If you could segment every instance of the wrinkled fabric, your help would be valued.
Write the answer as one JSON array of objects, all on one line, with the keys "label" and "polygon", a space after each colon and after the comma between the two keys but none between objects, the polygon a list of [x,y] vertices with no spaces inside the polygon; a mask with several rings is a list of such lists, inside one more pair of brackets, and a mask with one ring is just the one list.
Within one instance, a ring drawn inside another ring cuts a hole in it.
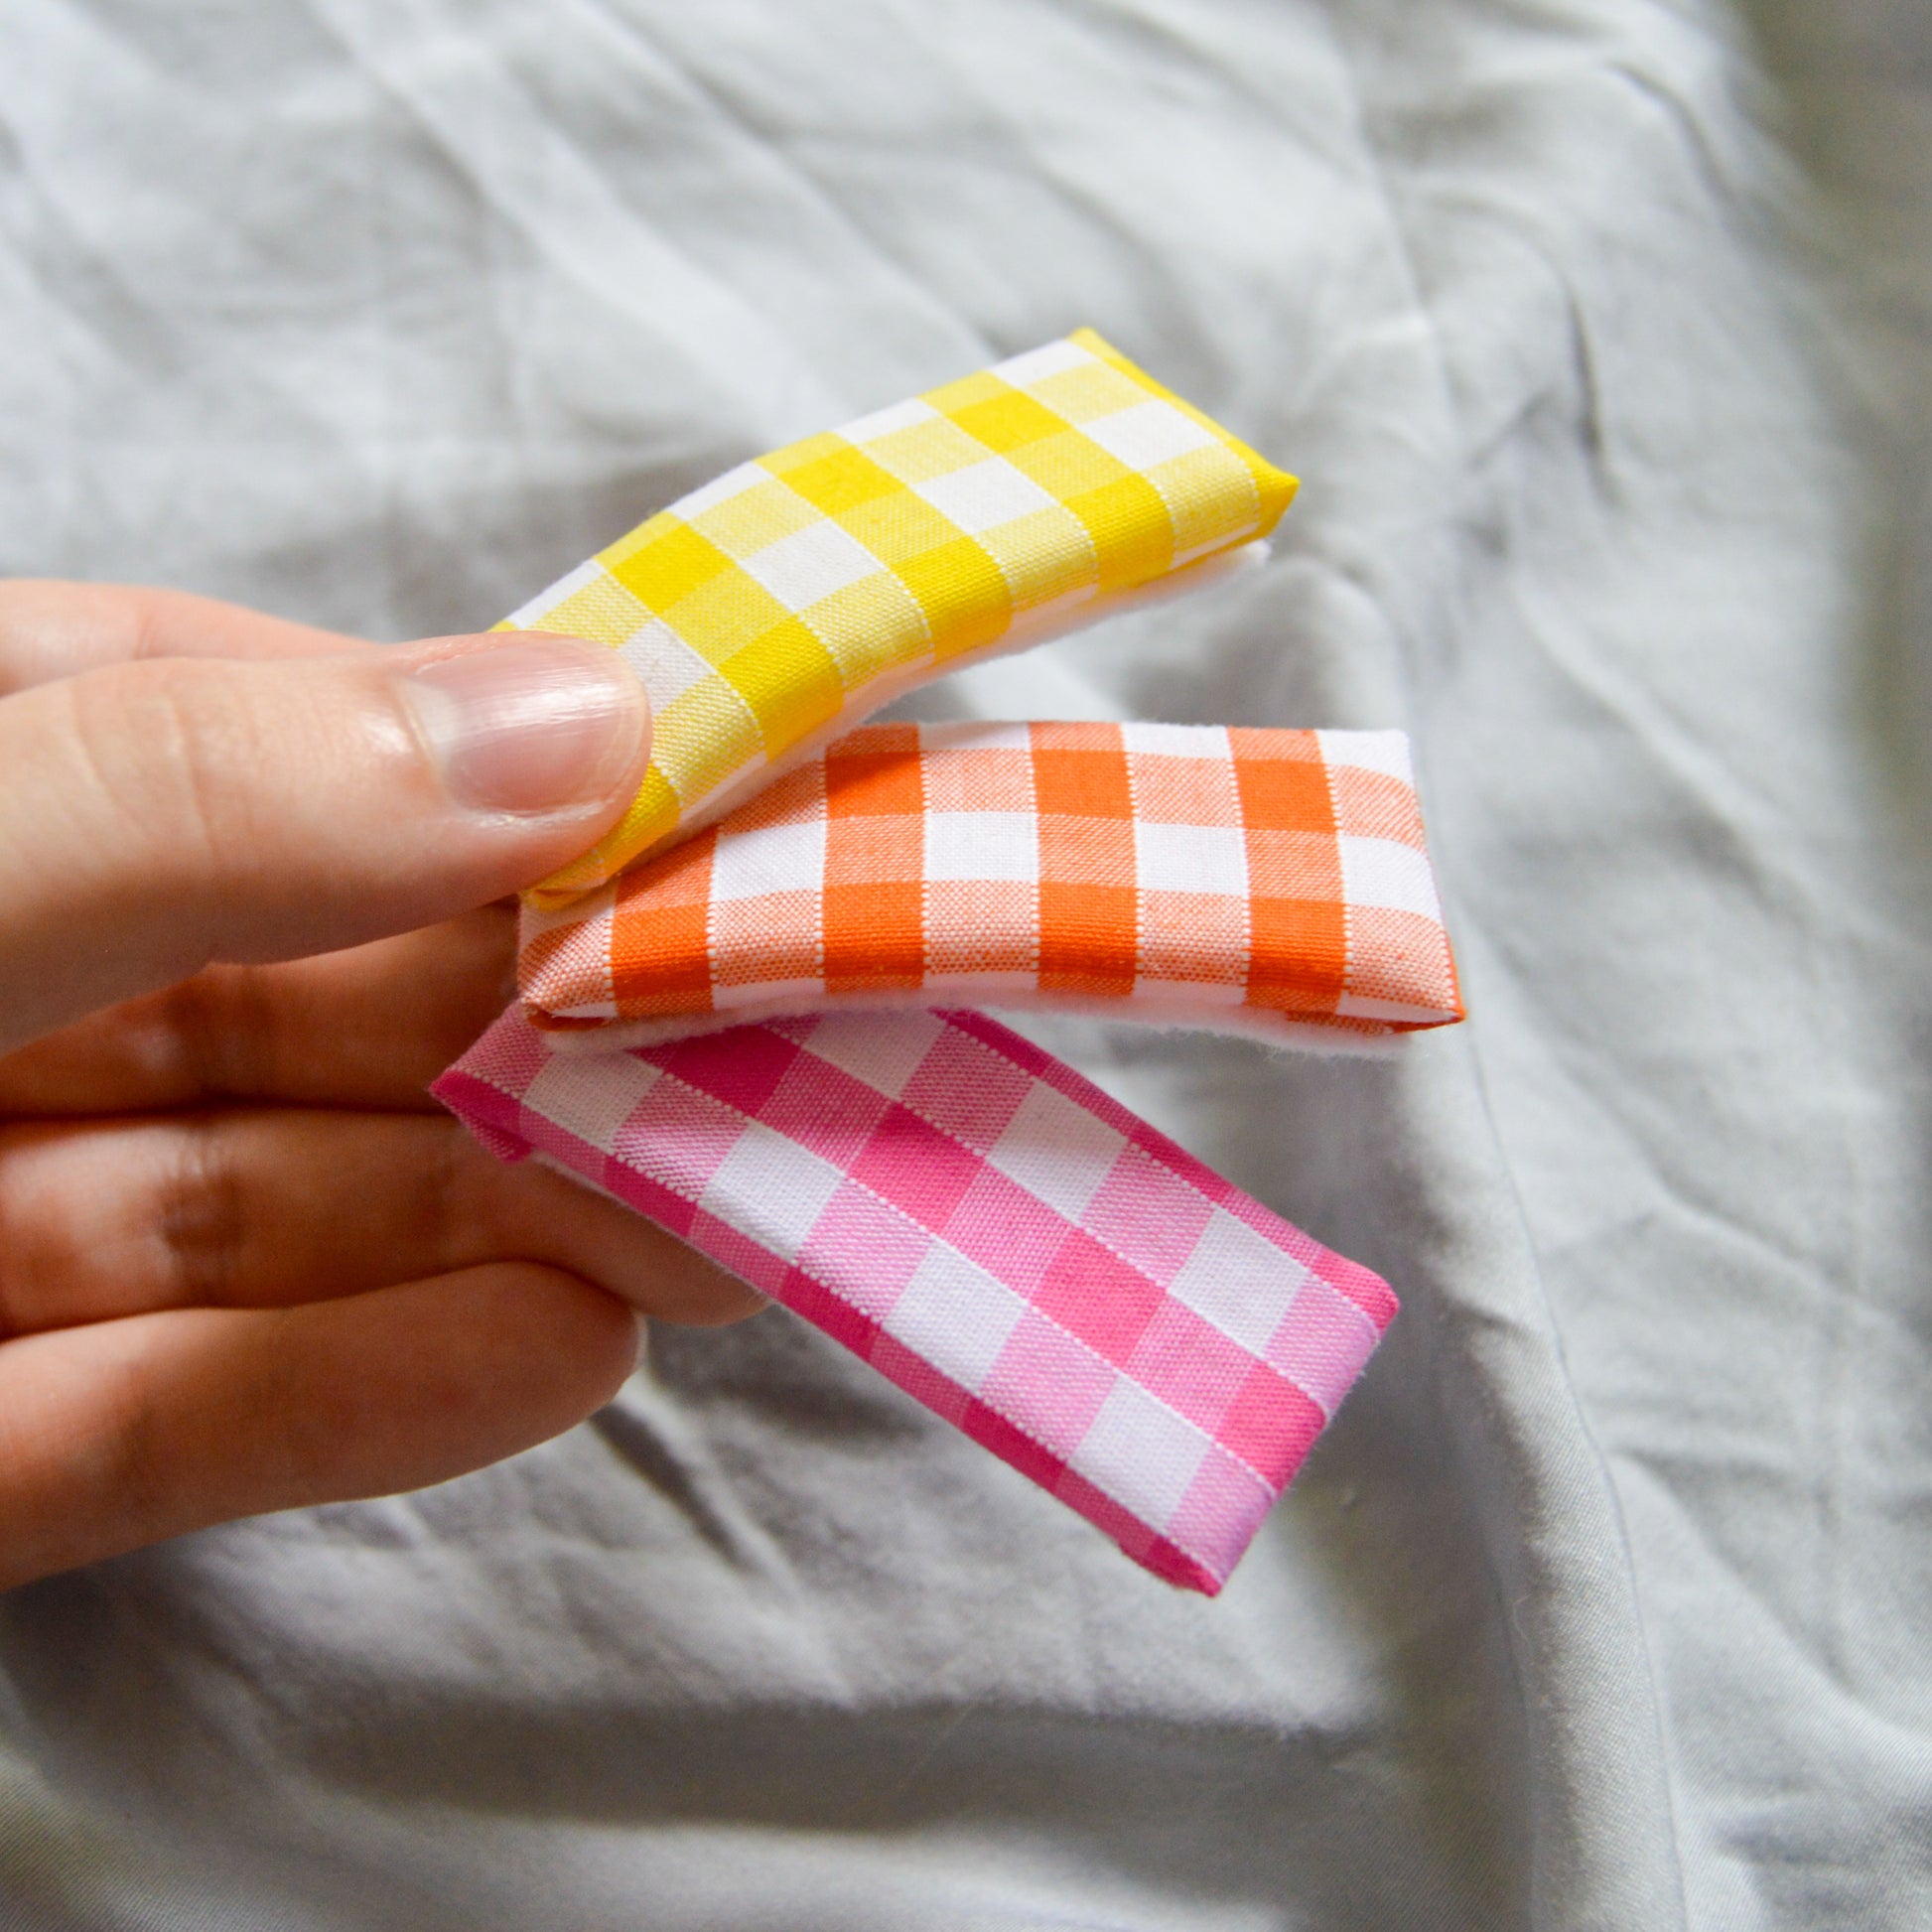
[{"label": "wrinkled fabric", "polygon": [[43,1928],[712,1928],[1912,1927],[1931,1917],[1928,1173],[1923,432],[1932,301],[1922,217],[1932,28],[1911,0],[1765,0],[1770,68],[1747,18],[1710,0],[1133,0],[969,6],[313,1],[306,9],[18,0],[0,12],[0,553],[12,570],[172,583],[393,638],[482,626],[642,515],[738,462],[1087,321],[1305,480],[1270,566],[1187,604],[963,675],[919,713],[1407,729],[1472,1020],[1383,1067],[1028,1021],[1110,1092],[1271,1207],[1390,1280],[1404,1314],[1220,1598],[1183,1598],[781,1311],[727,1332],[659,1333],[650,1364],[595,1422],[515,1461],[417,1496],[236,1524],[0,1598],[0,1890],[9,1924]]}]

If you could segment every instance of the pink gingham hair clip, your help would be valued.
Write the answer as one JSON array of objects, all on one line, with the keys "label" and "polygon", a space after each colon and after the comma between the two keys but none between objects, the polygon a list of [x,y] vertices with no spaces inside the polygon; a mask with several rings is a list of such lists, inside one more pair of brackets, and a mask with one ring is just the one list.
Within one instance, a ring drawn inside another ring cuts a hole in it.
[{"label": "pink gingham hair clip", "polygon": [[632,1206],[822,1330],[1114,1538],[1129,1556],[1171,1583],[1215,1594],[1397,1311],[1388,1285],[1295,1229],[1036,1046],[980,1014],[911,1012],[804,1017],[591,1057],[567,1054],[513,1008],[433,1089],[494,1152],[511,1161],[534,1155]]}]

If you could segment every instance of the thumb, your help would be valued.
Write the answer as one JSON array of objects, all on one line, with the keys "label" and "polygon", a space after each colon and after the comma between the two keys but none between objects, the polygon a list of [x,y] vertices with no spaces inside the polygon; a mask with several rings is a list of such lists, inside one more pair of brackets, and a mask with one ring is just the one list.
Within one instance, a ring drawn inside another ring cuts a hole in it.
[{"label": "thumb", "polygon": [[179,981],[211,961],[260,962],[332,950],[440,920],[528,885],[586,849],[619,818],[642,779],[650,735],[643,688],[616,651],[578,640],[516,632],[321,656],[264,661],[175,659],[124,664],[25,691],[0,705],[0,1050],[96,1008]]}]

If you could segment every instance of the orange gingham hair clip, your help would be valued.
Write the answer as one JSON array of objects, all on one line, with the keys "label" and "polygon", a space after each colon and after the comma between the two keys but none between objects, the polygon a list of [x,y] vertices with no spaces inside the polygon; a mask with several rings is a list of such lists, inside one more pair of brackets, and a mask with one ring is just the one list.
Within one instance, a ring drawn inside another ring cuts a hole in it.
[{"label": "orange gingham hair clip", "polygon": [[862,726],[709,828],[559,912],[526,911],[520,971],[525,1006],[539,1027],[608,1031],[600,1045],[637,1044],[785,1014],[877,1006],[1052,1006],[1335,1048],[1459,1019],[1460,1004],[1402,735],[1131,724],[973,724]]}]

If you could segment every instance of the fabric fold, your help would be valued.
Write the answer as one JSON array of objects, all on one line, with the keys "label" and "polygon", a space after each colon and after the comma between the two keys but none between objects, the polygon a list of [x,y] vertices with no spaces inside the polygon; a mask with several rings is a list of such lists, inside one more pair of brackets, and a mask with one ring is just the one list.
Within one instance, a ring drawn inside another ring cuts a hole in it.
[{"label": "fabric fold", "polygon": [[513,1009],[432,1089],[499,1157],[542,1159],[633,1207],[793,1311],[1113,1537],[1132,1559],[1174,1585],[1215,1594],[1371,1353],[1397,1309],[1387,1284],[1294,1228],[1042,1050],[982,1015],[960,1012],[811,1016],[589,1058],[558,1056],[554,1041]]}]

